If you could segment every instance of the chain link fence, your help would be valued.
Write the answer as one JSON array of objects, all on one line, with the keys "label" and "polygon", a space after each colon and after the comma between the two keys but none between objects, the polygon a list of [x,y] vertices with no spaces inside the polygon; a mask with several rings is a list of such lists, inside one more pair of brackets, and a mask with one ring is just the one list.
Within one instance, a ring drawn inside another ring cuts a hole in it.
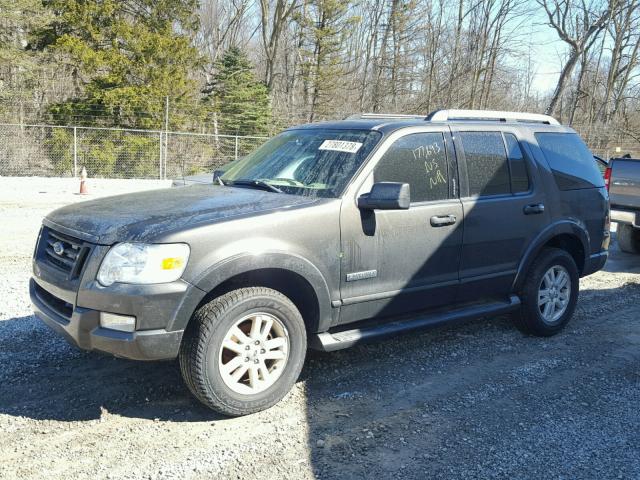
[{"label": "chain link fence", "polygon": [[[95,178],[124,178],[171,179],[203,172],[209,172],[231,161],[248,154],[262,144],[268,137],[222,135],[125,129],[14,124],[0,124],[0,176],[52,176],[63,177],[78,176],[82,168],[86,168],[89,176]],[[640,136],[633,136],[613,127],[591,127],[574,126],[595,154],[605,158],[627,154],[640,159]]]},{"label": "chain link fence", "polygon": [[624,131],[618,128],[610,126],[586,126],[574,125],[573,128],[578,132],[594,154],[604,159],[608,159],[614,157],[619,157],[628,153],[633,158],[640,158],[640,131],[632,133]]},{"label": "chain link fence", "polygon": [[0,176],[38,176],[77,177],[84,166],[91,178],[117,178],[168,179],[204,172],[209,172],[231,161],[248,154],[262,144],[268,137],[222,135],[125,129],[9,124],[0,124]]}]

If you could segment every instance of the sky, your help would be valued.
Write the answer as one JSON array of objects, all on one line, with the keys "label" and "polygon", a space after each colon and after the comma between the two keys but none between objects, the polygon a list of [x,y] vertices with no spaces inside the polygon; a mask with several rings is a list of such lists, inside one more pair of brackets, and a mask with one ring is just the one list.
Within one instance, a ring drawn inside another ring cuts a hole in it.
[{"label": "sky", "polygon": [[[562,60],[567,51],[567,45],[560,40],[556,32],[546,24],[547,20],[546,15],[541,7],[535,7],[535,13],[512,25],[513,30],[512,34],[520,39],[522,53],[526,55],[527,51],[531,48],[531,56],[534,64],[533,89],[542,95],[551,92],[556,85],[562,65]],[[513,62],[518,63],[524,59],[514,57]]]},{"label": "sky", "polygon": [[546,93],[551,91],[555,88],[562,66],[562,59],[567,49],[566,45],[547,26],[532,32],[531,39],[531,45],[535,46],[535,61],[534,88],[541,93]]}]

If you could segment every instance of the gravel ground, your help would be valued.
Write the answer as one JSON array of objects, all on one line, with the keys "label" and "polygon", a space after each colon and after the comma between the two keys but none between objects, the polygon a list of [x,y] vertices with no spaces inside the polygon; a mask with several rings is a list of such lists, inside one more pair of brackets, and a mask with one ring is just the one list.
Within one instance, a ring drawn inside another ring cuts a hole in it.
[{"label": "gravel ground", "polygon": [[[296,387],[280,404],[265,412],[238,419],[223,419],[194,402],[183,385],[175,362],[138,363],[75,350],[32,316],[27,291],[31,254],[40,219],[52,208],[83,199],[72,193],[78,187],[68,181],[0,178],[0,265],[5,273],[0,285],[0,411],[0,478],[138,479],[281,478],[640,478],[640,257],[622,254],[614,244],[606,270],[582,280],[580,301],[574,319],[563,333],[550,339],[526,337],[513,328],[507,317],[481,321],[328,354],[311,353]],[[94,182],[91,198],[109,192],[158,187],[165,184],[124,181]]]}]

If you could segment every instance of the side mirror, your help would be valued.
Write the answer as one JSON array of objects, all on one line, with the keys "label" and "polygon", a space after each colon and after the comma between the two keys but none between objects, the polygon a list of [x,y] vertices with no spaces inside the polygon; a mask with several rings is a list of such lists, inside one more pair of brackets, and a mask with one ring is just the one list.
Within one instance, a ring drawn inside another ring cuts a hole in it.
[{"label": "side mirror", "polygon": [[223,169],[215,169],[213,173],[213,181],[214,183],[217,182],[218,178],[220,178],[225,172],[225,170]]},{"label": "side mirror", "polygon": [[372,210],[376,209],[385,210],[390,210],[409,209],[410,203],[410,187],[408,183],[390,182],[378,182],[373,185],[369,193],[361,195],[358,199],[358,208],[365,210]]}]

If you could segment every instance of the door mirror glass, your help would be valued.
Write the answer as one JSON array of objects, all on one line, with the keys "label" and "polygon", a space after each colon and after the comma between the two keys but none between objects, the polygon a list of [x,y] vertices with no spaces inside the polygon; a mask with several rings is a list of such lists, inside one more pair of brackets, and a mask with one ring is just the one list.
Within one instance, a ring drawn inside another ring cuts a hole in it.
[{"label": "door mirror glass", "polygon": [[372,210],[376,209],[385,210],[392,210],[409,209],[410,203],[410,187],[408,183],[390,182],[378,182],[373,185],[370,192],[362,195],[358,199],[358,208],[365,210]]}]

